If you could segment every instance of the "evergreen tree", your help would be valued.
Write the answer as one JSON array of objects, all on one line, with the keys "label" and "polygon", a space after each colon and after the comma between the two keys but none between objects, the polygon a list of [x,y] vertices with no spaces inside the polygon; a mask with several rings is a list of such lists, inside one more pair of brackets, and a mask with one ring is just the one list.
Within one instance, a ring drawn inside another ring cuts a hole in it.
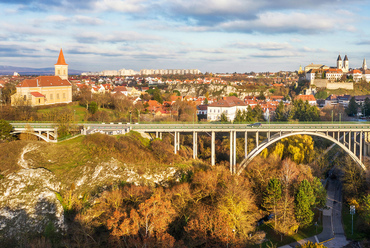
[{"label": "evergreen tree", "polygon": [[355,116],[358,112],[358,105],[355,100],[355,97],[352,97],[350,100],[350,101],[347,108],[345,109],[347,110],[345,110],[348,116]]},{"label": "evergreen tree", "polygon": [[275,117],[276,121],[286,121],[285,113],[284,109],[284,105],[283,101],[280,101],[280,102],[276,109],[275,113]]},{"label": "evergreen tree", "polygon": [[370,100],[367,96],[362,107],[362,114],[365,116],[370,116]]},{"label": "evergreen tree", "polygon": [[13,129],[13,126],[6,121],[4,120],[0,120],[0,140],[12,140],[12,136],[11,133]]},{"label": "evergreen tree", "polygon": [[314,214],[311,209],[311,207],[315,202],[315,198],[313,194],[312,188],[307,180],[303,180],[299,186],[299,188],[295,198],[295,213],[297,221],[300,223],[300,226],[305,227],[309,225],[312,222]]},{"label": "evergreen tree", "polygon": [[234,119],[234,122],[240,123],[244,121],[243,114],[240,109],[239,110],[238,109]]},{"label": "evergreen tree", "polygon": [[321,208],[325,206],[326,206],[326,201],[327,193],[321,182],[319,178],[315,177],[311,185],[313,192],[316,198],[315,203],[316,206]]},{"label": "evergreen tree", "polygon": [[273,212],[274,216],[274,223],[275,221],[274,228],[278,227],[277,226],[278,207],[280,204],[279,202],[282,197],[282,192],[281,183],[278,179],[274,178],[268,182],[268,184],[266,190],[264,194],[263,202],[262,206],[267,210],[270,212]]},{"label": "evergreen tree", "polygon": [[227,116],[226,116],[225,112],[223,112],[220,117],[220,122],[225,123],[223,122],[228,122]]},{"label": "evergreen tree", "polygon": [[253,122],[254,120],[254,116],[253,111],[250,105],[248,105],[247,110],[247,111],[245,114],[244,112],[245,116],[244,120],[247,122]]},{"label": "evergreen tree", "polygon": [[254,121],[264,121],[263,112],[263,111],[260,105],[258,103],[257,106],[255,106],[252,112],[253,113],[252,116],[253,114]]}]

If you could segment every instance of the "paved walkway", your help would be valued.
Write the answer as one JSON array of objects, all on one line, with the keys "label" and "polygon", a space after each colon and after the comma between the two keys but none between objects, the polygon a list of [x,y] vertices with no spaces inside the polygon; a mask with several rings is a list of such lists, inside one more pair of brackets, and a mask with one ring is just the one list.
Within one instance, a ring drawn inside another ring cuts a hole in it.
[{"label": "paved walkway", "polygon": [[324,246],[329,247],[338,248],[343,247],[349,243],[346,239],[343,228],[341,220],[342,198],[341,192],[342,188],[341,183],[337,180],[328,179],[327,198],[327,204],[326,202],[327,209],[323,210],[323,230],[320,234],[283,246],[280,248],[288,248],[295,247],[310,241],[314,243],[322,243]]}]

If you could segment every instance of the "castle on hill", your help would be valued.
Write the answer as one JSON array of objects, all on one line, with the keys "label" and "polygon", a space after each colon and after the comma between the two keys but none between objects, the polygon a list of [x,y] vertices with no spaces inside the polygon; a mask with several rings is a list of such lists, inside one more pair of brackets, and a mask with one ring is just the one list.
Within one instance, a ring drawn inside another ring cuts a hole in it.
[{"label": "castle on hill", "polygon": [[362,68],[358,69],[351,69],[349,65],[349,59],[347,55],[342,59],[339,54],[336,63],[336,67],[331,67],[321,64],[316,64],[310,63],[312,64],[306,66],[304,72],[300,69],[302,76],[305,72],[305,78],[312,83],[316,80],[320,79],[321,80],[326,80],[330,82],[344,82],[348,79],[351,79],[354,83],[359,81],[364,80],[369,83],[370,79],[370,70],[367,69],[366,59],[363,60]]}]

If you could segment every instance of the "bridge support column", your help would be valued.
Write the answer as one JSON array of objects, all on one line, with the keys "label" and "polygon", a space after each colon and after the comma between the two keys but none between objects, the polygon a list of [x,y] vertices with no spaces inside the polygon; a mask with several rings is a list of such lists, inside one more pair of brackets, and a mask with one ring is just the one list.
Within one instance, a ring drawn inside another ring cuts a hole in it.
[{"label": "bridge support column", "polygon": [[230,131],[230,172],[233,173],[233,168],[232,170],[233,166],[233,131]]},{"label": "bridge support column", "polygon": [[361,131],[360,134],[360,142],[359,157],[359,158],[362,163],[362,159],[363,147],[363,136],[362,138],[363,134],[363,131]]},{"label": "bridge support column", "polygon": [[193,131],[193,159],[196,159],[197,157],[197,146],[198,148],[197,143],[197,132],[195,131]]},{"label": "bridge support column", "polygon": [[339,143],[340,137],[340,131],[338,131],[338,134],[337,139]]},{"label": "bridge support column", "polygon": [[156,131],[156,138],[158,138],[158,131]]},{"label": "bridge support column", "polygon": [[233,142],[234,142],[233,149],[234,147],[233,154],[233,172],[231,173],[235,174],[236,171],[235,166],[236,168],[236,147],[237,147],[236,143],[237,139],[236,138],[236,133],[238,132],[234,131],[234,135]]},{"label": "bridge support column", "polygon": [[259,133],[257,130],[256,135],[256,146],[258,149],[259,145]]},{"label": "bridge support column", "polygon": [[177,154],[177,133],[175,130],[174,135],[174,153]]},{"label": "bridge support column", "polygon": [[162,141],[162,132],[160,132],[160,138]]},{"label": "bridge support column", "polygon": [[214,166],[215,164],[215,131],[212,131],[211,146],[211,165]]},{"label": "bridge support column", "polygon": [[178,137],[177,138],[177,149],[179,152],[180,148],[180,132],[177,132]]},{"label": "bridge support column", "polygon": [[354,132],[354,139],[353,143],[354,149],[353,147],[353,152],[357,157],[356,151],[356,147],[357,143],[356,138],[357,134],[356,136],[357,132]]},{"label": "bridge support column", "polygon": [[49,130],[48,132],[47,130],[47,136],[48,142],[50,139]]},{"label": "bridge support column", "polygon": [[349,148],[350,152],[352,148],[351,149],[351,145],[352,141],[351,143],[352,137],[352,133],[353,132],[349,131]]},{"label": "bridge support column", "polygon": [[248,133],[249,132],[245,131],[245,160],[247,158],[248,152],[248,142],[247,144],[248,138]]}]

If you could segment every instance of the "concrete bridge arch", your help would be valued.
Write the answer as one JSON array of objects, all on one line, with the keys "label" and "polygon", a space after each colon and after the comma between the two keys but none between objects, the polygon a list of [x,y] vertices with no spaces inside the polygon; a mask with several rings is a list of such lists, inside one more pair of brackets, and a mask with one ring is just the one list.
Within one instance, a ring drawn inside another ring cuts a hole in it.
[{"label": "concrete bridge arch", "polygon": [[11,133],[14,134],[20,134],[25,133],[34,135],[47,142],[57,142],[56,138],[55,140],[55,135],[50,133],[48,134],[54,138],[53,140],[52,140],[45,136],[37,132],[33,132],[21,131],[15,131]]},{"label": "concrete bridge arch", "polygon": [[[258,146],[252,150],[240,164],[236,170],[236,174],[240,175],[241,173],[252,160],[266,148],[278,141],[285,138],[296,135],[305,135],[316,136],[324,138],[331,141],[341,147],[344,151],[348,153],[353,160],[364,170],[366,170],[365,165],[361,162],[362,155],[361,157],[362,147],[362,137],[360,138],[360,144],[361,142],[359,153],[360,151],[360,158],[352,151],[350,146],[350,144],[348,148],[345,143],[341,143],[339,137],[336,139],[330,136],[326,133],[319,132],[305,131],[300,131],[298,132],[284,133],[280,135],[279,133],[272,136],[264,141]],[[345,140],[346,133],[344,133],[343,137]],[[356,139],[357,134],[356,132],[354,138]],[[353,145],[356,146],[355,140]],[[360,134],[362,136],[362,131]]]}]

